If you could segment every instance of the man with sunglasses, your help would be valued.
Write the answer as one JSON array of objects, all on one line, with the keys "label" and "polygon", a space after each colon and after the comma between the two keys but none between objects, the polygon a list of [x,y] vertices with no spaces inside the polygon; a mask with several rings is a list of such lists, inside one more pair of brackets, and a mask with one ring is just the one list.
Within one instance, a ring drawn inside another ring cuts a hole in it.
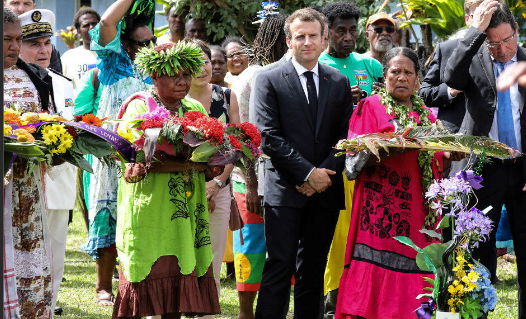
[{"label": "man with sunglasses", "polygon": [[517,259],[519,291],[519,318],[526,318],[524,314],[524,299],[520,287],[526,287],[526,169],[526,160],[521,152],[526,150],[526,129],[522,129],[526,122],[526,113],[523,109],[526,99],[526,89],[515,84],[505,91],[496,91],[496,79],[506,68],[515,68],[518,61],[526,61],[526,49],[518,47],[517,38],[518,27],[512,14],[507,6],[494,0],[485,0],[473,13],[473,22],[466,34],[461,40],[447,63],[444,74],[445,81],[448,86],[464,92],[466,100],[466,112],[459,132],[467,135],[488,136],[505,144],[518,151],[512,157],[504,160],[493,158],[491,162],[484,163],[482,174],[484,187],[474,192],[478,201],[476,207],[480,210],[491,207],[487,215],[492,219],[494,227],[489,239],[482,243],[473,252],[473,257],[487,267],[494,283],[496,276],[496,231],[500,218],[502,205],[506,205]]},{"label": "man with sunglasses", "polygon": [[371,57],[382,63],[384,55],[389,50],[397,45],[395,41],[396,31],[396,24],[393,18],[384,12],[380,12],[371,16],[370,16],[366,24],[365,38],[370,42],[370,50],[363,55]]}]

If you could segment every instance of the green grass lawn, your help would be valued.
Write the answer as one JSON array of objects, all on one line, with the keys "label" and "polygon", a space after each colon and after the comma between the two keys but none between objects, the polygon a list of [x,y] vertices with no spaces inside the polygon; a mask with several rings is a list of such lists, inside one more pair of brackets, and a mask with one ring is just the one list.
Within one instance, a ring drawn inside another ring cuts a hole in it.
[{"label": "green grass lawn", "polygon": [[[87,235],[86,227],[79,212],[74,212],[73,223],[69,226],[64,277],[66,281],[62,283],[61,289],[59,293],[57,305],[63,308],[65,314],[56,317],[61,319],[72,318],[98,319],[111,318],[112,307],[101,307],[96,304],[95,289],[96,276],[95,263],[85,252],[80,251],[80,246],[86,241]],[[517,303],[516,280],[517,269],[515,264],[499,259],[499,270],[498,275],[502,282],[496,286],[499,298],[496,310],[490,314],[488,318],[501,319],[516,318],[518,310]],[[220,298],[222,314],[216,318],[237,318],[238,310],[238,301],[235,281],[225,279],[226,275],[225,266],[220,277],[222,288]],[[292,318],[293,308],[293,301],[291,297],[288,318]],[[114,293],[116,294],[118,283],[114,280]]]}]

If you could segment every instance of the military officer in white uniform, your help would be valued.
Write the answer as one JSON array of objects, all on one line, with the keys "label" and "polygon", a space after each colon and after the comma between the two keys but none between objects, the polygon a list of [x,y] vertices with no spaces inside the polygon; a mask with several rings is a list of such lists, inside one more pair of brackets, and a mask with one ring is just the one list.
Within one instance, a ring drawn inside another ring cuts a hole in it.
[{"label": "military officer in white uniform", "polygon": [[[45,191],[47,211],[47,218],[50,234],[52,255],[53,309],[55,309],[58,293],[63,276],[69,213],[74,207],[76,191],[76,167],[68,163],[52,167],[47,173],[45,179]],[[52,27],[55,22],[55,16],[52,11],[41,9],[35,9],[18,16],[21,22],[23,39],[20,56],[26,63],[35,63],[47,69],[52,79],[52,97],[55,103],[57,113],[67,119],[73,119],[74,103],[74,93],[72,81],[54,70],[49,69],[52,48],[50,38],[53,34]]]}]

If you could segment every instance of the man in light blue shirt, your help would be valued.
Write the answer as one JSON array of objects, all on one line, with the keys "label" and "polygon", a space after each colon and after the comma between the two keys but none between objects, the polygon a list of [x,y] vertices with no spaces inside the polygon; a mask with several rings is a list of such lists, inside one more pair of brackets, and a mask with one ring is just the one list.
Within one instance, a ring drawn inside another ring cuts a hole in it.
[{"label": "man in light blue shirt", "polygon": [[526,61],[526,49],[517,46],[518,26],[508,7],[494,0],[486,0],[473,12],[473,23],[451,56],[444,71],[445,84],[454,89],[464,91],[466,99],[466,112],[459,132],[471,135],[488,136],[509,146],[517,151],[514,157],[502,160],[493,158],[491,162],[484,163],[482,174],[484,188],[475,191],[478,202],[476,206],[480,211],[491,206],[488,216],[492,219],[494,227],[489,239],[482,243],[473,252],[473,256],[489,269],[494,283],[496,276],[496,233],[500,218],[502,205],[505,204],[508,211],[517,259],[519,290],[519,318],[523,318],[524,299],[520,287],[526,287],[526,166],[526,161],[521,154],[524,147],[526,129],[521,128],[526,124],[526,115],[523,111],[526,94],[526,89],[515,84],[505,91],[496,91],[496,78],[507,68],[513,68],[518,61]]}]

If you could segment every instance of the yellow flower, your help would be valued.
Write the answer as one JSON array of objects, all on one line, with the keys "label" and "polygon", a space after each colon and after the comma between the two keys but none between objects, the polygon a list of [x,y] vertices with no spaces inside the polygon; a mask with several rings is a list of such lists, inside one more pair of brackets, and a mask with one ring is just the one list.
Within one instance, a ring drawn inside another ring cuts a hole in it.
[{"label": "yellow flower", "polygon": [[132,131],[128,124],[127,123],[124,130],[118,130],[118,135],[122,137],[131,143],[134,143],[134,140]]},{"label": "yellow flower", "polygon": [[8,125],[4,125],[4,136],[12,135],[12,127]]},{"label": "yellow flower", "polygon": [[17,141],[22,142],[27,142],[31,143],[35,141],[35,138],[28,132],[24,129],[19,129],[21,128],[14,130],[13,134],[17,136]]},{"label": "yellow flower", "polygon": [[21,120],[26,122],[29,124],[37,123],[41,120],[39,120],[39,116],[37,113],[29,112],[30,113],[26,113],[21,116]]},{"label": "yellow flower", "polygon": [[187,191],[186,194],[187,198],[191,196],[193,194],[189,191]]},{"label": "yellow flower", "polygon": [[39,118],[40,123],[41,122],[48,121],[52,121],[54,120],[54,116],[50,114],[46,113],[40,113],[38,114]]}]

